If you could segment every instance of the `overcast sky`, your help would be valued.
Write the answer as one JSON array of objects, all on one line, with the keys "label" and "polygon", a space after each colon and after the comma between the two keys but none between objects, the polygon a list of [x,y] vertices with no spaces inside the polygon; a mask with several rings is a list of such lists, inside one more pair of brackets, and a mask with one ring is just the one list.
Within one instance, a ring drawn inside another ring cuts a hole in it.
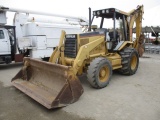
[{"label": "overcast sky", "polygon": [[159,21],[160,17],[159,13],[160,9],[160,0],[0,0],[0,5],[8,7],[12,7],[14,8],[31,10],[43,12],[60,14],[73,16],[84,17],[88,18],[88,8],[91,7],[93,11],[94,10],[100,9],[109,8],[113,7],[127,12],[137,7],[137,5],[144,5],[144,12],[145,10],[143,26],[146,25],[159,25]]}]

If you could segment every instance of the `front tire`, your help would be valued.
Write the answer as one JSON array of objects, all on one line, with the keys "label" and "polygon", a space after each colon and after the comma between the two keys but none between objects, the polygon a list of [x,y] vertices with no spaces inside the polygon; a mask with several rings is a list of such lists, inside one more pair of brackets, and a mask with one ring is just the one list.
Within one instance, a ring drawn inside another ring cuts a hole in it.
[{"label": "front tire", "polygon": [[88,67],[87,73],[87,77],[89,82],[92,87],[97,88],[97,89],[106,87],[108,85],[112,75],[112,66],[110,62],[110,61],[105,58],[101,57],[97,57],[99,58],[96,58],[92,61]]}]

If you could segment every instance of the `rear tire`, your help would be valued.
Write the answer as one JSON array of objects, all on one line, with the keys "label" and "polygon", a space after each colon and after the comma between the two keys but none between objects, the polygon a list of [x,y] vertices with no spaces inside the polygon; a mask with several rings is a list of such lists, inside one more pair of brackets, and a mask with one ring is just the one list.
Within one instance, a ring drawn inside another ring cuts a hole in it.
[{"label": "rear tire", "polygon": [[97,58],[95,58],[90,64],[88,67],[87,73],[87,77],[89,82],[92,87],[97,88],[97,89],[106,87],[108,85],[112,75],[112,66],[110,62],[110,61],[105,58],[101,57]]},{"label": "rear tire", "polygon": [[119,54],[121,55],[122,61],[122,68],[119,69],[119,72],[122,74],[127,75],[131,75],[135,74],[138,68],[139,62],[139,56],[137,51],[133,48],[126,48],[122,50],[122,52],[121,50]]}]

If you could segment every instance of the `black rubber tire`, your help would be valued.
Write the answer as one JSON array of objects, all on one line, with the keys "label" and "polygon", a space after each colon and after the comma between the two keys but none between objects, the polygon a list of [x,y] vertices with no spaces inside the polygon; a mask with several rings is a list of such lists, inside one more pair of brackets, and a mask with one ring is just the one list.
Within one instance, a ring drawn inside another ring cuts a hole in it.
[{"label": "black rubber tire", "polygon": [[[112,66],[110,62],[110,61],[105,58],[101,57],[97,57],[99,58],[96,58],[92,61],[88,67],[87,74],[87,78],[89,79],[87,79],[92,87],[99,89],[102,88],[106,87],[108,85],[112,75]],[[104,68],[102,67],[107,67],[108,71],[109,71],[108,76],[108,78],[106,79],[107,80],[102,82],[99,77],[100,70]]]},{"label": "black rubber tire", "polygon": [[[120,56],[121,54],[122,62],[122,68],[119,69],[119,72],[122,74],[127,75],[131,75],[135,74],[138,68],[139,64],[139,56],[137,51],[135,50],[137,49],[131,48],[126,48],[119,52]],[[136,57],[137,60],[136,65],[134,69],[131,68],[131,61],[134,55],[135,58]]]}]

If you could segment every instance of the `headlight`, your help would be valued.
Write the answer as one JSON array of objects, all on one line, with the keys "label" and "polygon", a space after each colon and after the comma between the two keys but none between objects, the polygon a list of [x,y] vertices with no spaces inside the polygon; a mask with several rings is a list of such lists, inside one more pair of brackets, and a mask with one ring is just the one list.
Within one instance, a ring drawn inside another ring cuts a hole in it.
[{"label": "headlight", "polygon": [[102,10],[103,15],[105,12],[105,10]]},{"label": "headlight", "polygon": [[97,15],[100,15],[100,11],[97,11]]},{"label": "headlight", "polygon": [[109,13],[109,10],[106,10],[106,13]]}]

